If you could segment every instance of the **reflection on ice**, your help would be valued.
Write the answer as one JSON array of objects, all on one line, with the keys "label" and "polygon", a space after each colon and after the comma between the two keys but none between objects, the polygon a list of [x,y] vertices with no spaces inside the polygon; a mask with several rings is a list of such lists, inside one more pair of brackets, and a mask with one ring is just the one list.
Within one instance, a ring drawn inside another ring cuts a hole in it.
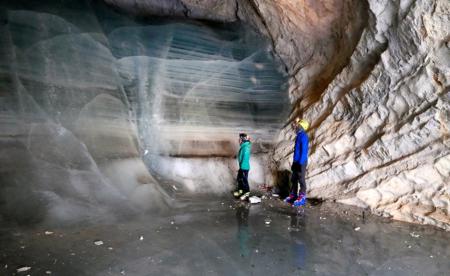
[{"label": "reflection on ice", "polygon": [[[25,229],[16,227],[7,227],[8,231],[1,231],[2,249],[2,263],[9,266],[3,269],[5,275],[13,275],[17,268],[27,265],[32,267],[31,274],[49,269],[56,275],[78,274],[89,275],[201,275],[206,274],[227,275],[447,275],[450,268],[450,248],[448,244],[450,233],[435,228],[397,222],[388,223],[381,218],[368,215],[363,221],[360,210],[333,203],[327,203],[307,208],[305,215],[298,216],[295,211],[278,200],[266,199],[261,204],[252,205],[212,196],[205,199],[187,199],[184,208],[174,209],[169,213],[145,215],[116,223],[100,223],[95,226],[79,224],[73,227],[37,227]],[[269,228],[264,222],[269,215],[272,220]],[[362,226],[358,233],[353,230],[356,225]],[[421,238],[412,237],[409,233],[414,233]],[[43,234],[50,229],[54,234]],[[26,246],[26,250],[21,249],[18,244]],[[296,227],[298,231],[291,231],[292,227]]]}]

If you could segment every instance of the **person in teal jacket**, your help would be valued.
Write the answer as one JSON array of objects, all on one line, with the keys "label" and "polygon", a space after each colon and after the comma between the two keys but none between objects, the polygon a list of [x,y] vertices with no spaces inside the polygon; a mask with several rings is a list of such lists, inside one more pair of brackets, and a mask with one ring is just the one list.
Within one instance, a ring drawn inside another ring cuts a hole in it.
[{"label": "person in teal jacket", "polygon": [[250,162],[251,144],[250,139],[248,135],[244,133],[240,133],[239,138],[240,148],[237,156],[237,160],[239,165],[239,169],[237,177],[237,181],[238,185],[237,189],[234,193],[234,197],[244,200],[248,199],[250,194],[250,190],[248,180],[248,176],[250,168]]}]

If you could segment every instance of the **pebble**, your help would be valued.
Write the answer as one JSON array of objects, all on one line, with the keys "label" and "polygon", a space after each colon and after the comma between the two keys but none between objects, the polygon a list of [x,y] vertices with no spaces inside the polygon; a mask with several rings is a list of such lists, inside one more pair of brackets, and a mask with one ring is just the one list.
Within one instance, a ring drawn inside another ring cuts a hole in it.
[{"label": "pebble", "polygon": [[360,229],[360,227],[358,227],[354,228],[355,231],[359,231]]},{"label": "pebble", "polygon": [[142,237],[141,235],[139,238],[140,241],[143,241],[144,239],[143,235]]},{"label": "pebble", "polygon": [[97,241],[94,241],[94,244],[98,246],[105,244],[102,242],[104,241],[99,240],[95,240]]},{"label": "pebble", "polygon": [[25,267],[21,267],[17,269],[17,271],[18,273],[28,271],[32,268],[31,267],[23,266]]}]

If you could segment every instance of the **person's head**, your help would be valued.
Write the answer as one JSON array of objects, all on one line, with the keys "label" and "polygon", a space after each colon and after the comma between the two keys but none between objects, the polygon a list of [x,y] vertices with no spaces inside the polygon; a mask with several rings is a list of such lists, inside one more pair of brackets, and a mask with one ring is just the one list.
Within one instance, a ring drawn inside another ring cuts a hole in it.
[{"label": "person's head", "polygon": [[295,123],[294,121],[294,126],[297,131],[301,129],[305,131],[307,131],[308,130],[310,125],[309,122],[304,119],[296,118]]},{"label": "person's head", "polygon": [[239,143],[243,143],[244,142],[249,141],[250,138],[249,137],[246,133],[240,133],[239,136]]}]

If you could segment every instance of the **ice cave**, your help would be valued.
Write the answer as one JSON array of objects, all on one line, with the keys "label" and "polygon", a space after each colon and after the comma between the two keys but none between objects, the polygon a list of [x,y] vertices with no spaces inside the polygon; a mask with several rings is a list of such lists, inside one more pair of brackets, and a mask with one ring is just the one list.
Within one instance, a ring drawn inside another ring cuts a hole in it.
[{"label": "ice cave", "polygon": [[[450,1],[444,0],[73,0],[1,0],[0,13],[0,275],[260,275],[448,275],[450,267]],[[305,205],[297,207],[282,201],[292,192],[299,133],[308,137],[307,163],[302,166],[306,184]],[[251,145],[248,178],[251,200],[235,199],[232,194],[241,180],[241,149],[247,139]],[[297,123],[300,118],[309,123],[307,127]]]}]

